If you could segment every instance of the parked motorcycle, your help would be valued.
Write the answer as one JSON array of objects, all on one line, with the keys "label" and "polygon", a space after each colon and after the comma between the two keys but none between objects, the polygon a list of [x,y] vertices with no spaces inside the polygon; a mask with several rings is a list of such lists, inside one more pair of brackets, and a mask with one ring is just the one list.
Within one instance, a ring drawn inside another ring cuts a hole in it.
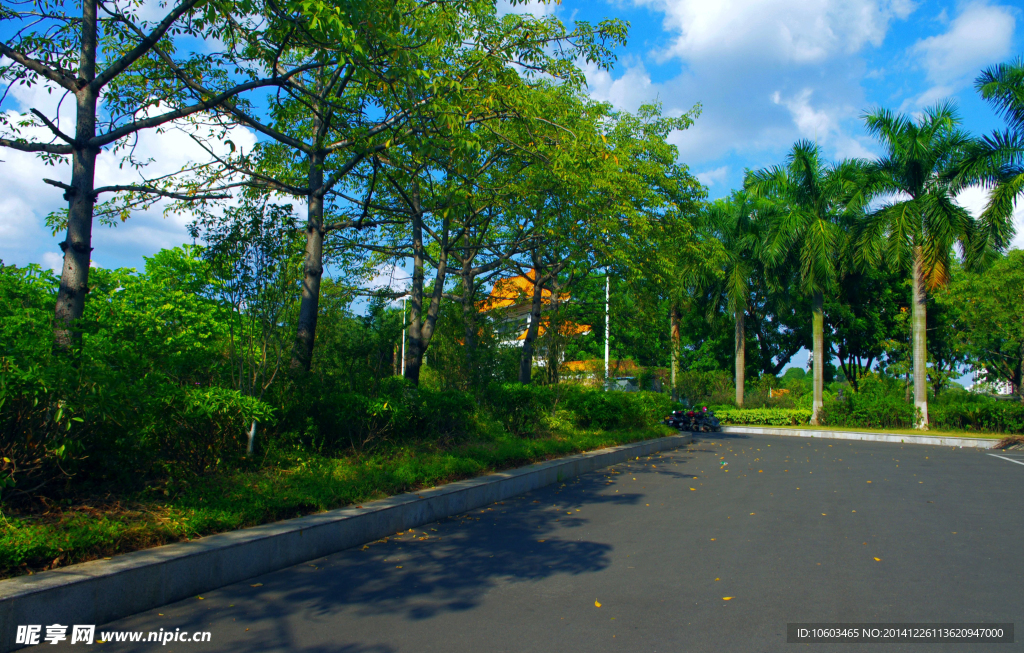
[{"label": "parked motorcycle", "polygon": [[675,411],[670,415],[666,417],[663,423],[678,429],[682,432],[717,432],[721,431],[721,426],[718,419],[714,415],[714,413],[705,406],[697,410]]}]

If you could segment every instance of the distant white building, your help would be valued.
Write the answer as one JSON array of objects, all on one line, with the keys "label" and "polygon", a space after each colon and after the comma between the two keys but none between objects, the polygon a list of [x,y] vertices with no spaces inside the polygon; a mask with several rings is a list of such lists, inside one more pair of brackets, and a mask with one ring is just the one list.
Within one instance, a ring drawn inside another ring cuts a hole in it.
[{"label": "distant white building", "polygon": [[[1004,395],[1010,395],[1014,393],[1010,382],[987,382],[977,381],[966,387],[969,392],[980,393]],[[974,378],[976,379],[987,372],[986,368],[982,368],[974,373]]]}]

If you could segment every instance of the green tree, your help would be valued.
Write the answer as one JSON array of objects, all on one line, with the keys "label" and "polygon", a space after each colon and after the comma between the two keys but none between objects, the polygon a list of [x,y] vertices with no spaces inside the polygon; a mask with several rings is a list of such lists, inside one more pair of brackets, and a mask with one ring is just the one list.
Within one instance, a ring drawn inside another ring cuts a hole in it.
[{"label": "green tree", "polygon": [[[225,198],[222,192],[195,192],[195,187],[176,188],[172,178],[96,188],[95,181],[96,161],[101,151],[124,152],[124,159],[141,171],[145,165],[131,158],[131,140],[138,132],[203,114],[244,93],[282,83],[290,77],[317,64],[304,61],[292,67],[284,62],[245,79],[230,74],[224,64],[246,40],[265,33],[261,19],[263,8],[258,2],[210,3],[199,0],[180,0],[160,7],[161,17],[155,21],[142,20],[134,4],[114,5],[94,0],[75,3],[34,1],[4,5],[0,18],[13,37],[0,44],[0,79],[7,85],[42,85],[72,98],[75,106],[74,134],[63,131],[58,114],[49,116],[36,107],[14,119],[8,112],[0,112],[0,146],[39,154],[50,162],[71,158],[71,183],[43,180],[63,190],[68,206],[66,215],[56,218],[56,229],[67,228],[67,238],[60,244],[65,257],[55,309],[55,336],[58,347],[68,350],[75,338],[70,325],[83,315],[88,283],[93,223],[97,199],[108,192],[128,204],[101,206],[101,214],[126,218],[131,207],[165,198],[191,202]],[[190,38],[214,45],[214,51],[196,52],[182,43]],[[206,93],[195,93],[187,82],[190,75],[206,78]],[[24,138],[22,130],[37,127],[45,129],[51,138]],[[290,16],[293,26],[302,23],[302,12]]]},{"label": "green tree", "polygon": [[[202,239],[208,246],[201,253],[209,264],[213,279],[208,293],[232,310],[232,319],[228,320],[227,350],[230,361],[229,374],[234,388],[243,394],[261,400],[276,378],[288,356],[286,325],[291,321],[295,287],[299,281],[300,232],[291,205],[275,205],[260,197],[246,197],[241,205],[230,209],[222,215],[200,217],[190,227],[193,237]],[[254,420],[250,425],[247,449],[249,456],[253,453],[257,424]]]},{"label": "green tree", "polygon": [[840,280],[837,293],[826,299],[825,306],[826,319],[831,335],[831,352],[837,359],[845,377],[855,391],[859,390],[860,379],[885,356],[887,346],[901,337],[898,321],[901,307],[905,307],[904,288],[899,275],[886,270],[868,269],[854,271]]},{"label": "green tree", "polygon": [[946,284],[949,279],[954,247],[959,247],[972,263],[985,249],[978,246],[977,228],[970,214],[955,202],[956,187],[946,176],[962,162],[965,149],[971,142],[969,135],[960,128],[960,119],[953,105],[947,102],[928,108],[916,119],[881,108],[864,116],[868,131],[880,141],[885,150],[883,157],[871,165],[870,189],[890,199],[868,216],[858,237],[857,260],[864,265],[877,266],[886,261],[896,269],[911,272],[912,358],[915,408],[920,412],[917,428],[928,428],[927,391],[927,293]]},{"label": "green tree", "polygon": [[838,279],[843,271],[841,264],[845,240],[845,231],[841,222],[862,211],[866,201],[864,186],[864,166],[856,160],[846,160],[833,164],[823,162],[819,146],[803,139],[794,145],[786,164],[748,173],[744,188],[754,196],[770,200],[773,204],[767,238],[764,245],[764,256],[770,268],[782,266],[794,251],[798,257],[800,289],[812,298],[812,348],[814,380],[811,422],[816,425],[823,403],[825,354],[824,331],[824,295],[835,291]]},{"label": "green tree", "polygon": [[984,99],[990,103],[1005,120],[1008,128],[967,143],[963,159],[950,175],[956,190],[978,183],[991,191],[988,200],[978,220],[982,237],[976,239],[976,248],[988,248],[983,257],[1005,250],[1014,234],[1012,215],[1015,204],[1024,192],[1024,59],[1019,58],[984,70],[975,83],[975,87]]},{"label": "green tree", "polygon": [[1024,250],[1012,250],[983,272],[964,271],[956,275],[948,286],[937,294],[936,299],[944,309],[953,313],[954,333],[959,345],[969,354],[978,380],[1009,383],[1014,394],[1024,403]]},{"label": "green tree", "polygon": [[715,201],[708,209],[706,219],[718,240],[722,243],[724,254],[723,277],[712,291],[712,296],[724,300],[726,311],[732,314],[734,325],[734,363],[735,399],[737,407],[743,407],[744,399],[747,337],[745,319],[750,308],[752,288],[758,277],[764,270],[760,263],[762,236],[762,221],[758,219],[758,209],[764,203],[753,195],[741,191],[733,193],[731,197]]}]

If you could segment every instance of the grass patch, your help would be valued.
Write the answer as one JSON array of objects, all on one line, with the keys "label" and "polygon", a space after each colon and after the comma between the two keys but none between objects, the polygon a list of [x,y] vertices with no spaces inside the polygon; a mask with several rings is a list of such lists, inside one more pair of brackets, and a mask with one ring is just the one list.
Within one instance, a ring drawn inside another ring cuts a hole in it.
[{"label": "grass patch", "polygon": [[570,454],[676,434],[674,429],[660,425],[641,428],[609,430],[565,428],[527,439],[504,432],[445,448],[429,443],[415,443],[372,454],[331,457],[303,453],[291,456],[280,452],[260,468],[170,482],[141,494],[87,499],[50,506],[30,514],[0,515],[0,578],[6,578],[192,538],[329,510]]}]

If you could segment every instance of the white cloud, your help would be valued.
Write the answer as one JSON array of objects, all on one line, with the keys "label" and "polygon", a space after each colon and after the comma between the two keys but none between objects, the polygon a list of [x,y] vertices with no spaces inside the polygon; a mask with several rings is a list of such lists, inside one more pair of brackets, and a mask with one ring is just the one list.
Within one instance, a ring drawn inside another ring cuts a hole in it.
[{"label": "white cloud", "polygon": [[[979,186],[974,186],[964,190],[954,199],[958,204],[966,209],[975,217],[979,216],[987,203],[989,196],[989,191]],[[1011,248],[1024,249],[1024,201],[1018,200],[1013,215],[1013,220],[1016,231],[1016,235],[1011,243]]]},{"label": "white cloud", "polygon": [[781,93],[777,91],[772,94],[772,103],[786,107],[789,111],[794,123],[802,136],[806,138],[825,138],[838,127],[836,117],[825,110],[813,108],[809,102],[814,91],[810,88],[804,88],[800,93],[787,99],[783,99]]},{"label": "white cloud", "polygon": [[42,254],[40,263],[43,268],[47,268],[58,274],[62,273],[63,261],[63,256],[55,252],[49,251]]},{"label": "white cloud", "polygon": [[738,57],[756,57],[761,60],[804,63],[821,61],[837,52],[858,52],[866,44],[880,46],[893,19],[907,17],[914,9],[914,3],[903,0],[739,0],[633,0],[637,4],[665,13],[664,28],[677,36],[661,56],[682,58],[689,61],[723,56]]},{"label": "white cloud", "polygon": [[594,63],[584,62],[582,66],[586,77],[591,97],[602,102],[608,102],[617,108],[633,112],[642,104],[653,101],[658,92],[642,63],[633,60],[620,77],[615,78],[611,71],[601,69]]},{"label": "white cloud", "polygon": [[717,168],[698,173],[696,175],[697,179],[703,184],[707,186],[711,186],[724,183],[729,172],[729,166],[722,166]]},{"label": "white cloud", "polygon": [[960,14],[949,23],[946,32],[917,41],[910,49],[910,55],[916,57],[933,86],[916,99],[916,103],[922,107],[949,95],[970,82],[984,67],[998,63],[1011,54],[1017,14],[1019,10],[1012,7],[988,4],[984,2],[975,2],[965,5]]},{"label": "white cloud", "polygon": [[[716,3],[697,0],[631,0],[635,4],[663,13],[664,34],[671,39],[668,46],[647,53],[662,64],[669,58],[680,59],[679,72],[673,78],[654,80],[639,57],[626,58],[615,71],[600,71],[591,66],[586,69],[591,95],[628,111],[656,99],[662,101],[666,115],[678,115],[699,102],[703,112],[692,128],[672,134],[668,140],[679,148],[681,161],[702,170],[722,167],[722,157],[736,155],[755,168],[777,163],[797,138],[817,139],[831,158],[871,157],[873,144],[864,135],[859,115],[867,104],[863,82],[870,68],[859,52],[866,47],[880,45],[893,22],[908,16],[914,8],[912,3],[878,0],[726,0]],[[724,180],[715,191],[726,191]]]},{"label": "white cloud", "polygon": [[[38,261],[51,268],[52,256],[64,234],[53,237],[45,226],[45,217],[54,210],[67,207],[61,190],[42,182],[43,177],[70,182],[70,167],[66,161],[50,166],[33,154],[4,150],[1,154],[3,173],[0,177],[0,259],[21,265]],[[107,266],[141,266],[140,257],[190,241],[186,227],[192,216],[187,213],[164,216],[162,202],[149,210],[135,213],[129,221],[111,230],[94,225],[93,236],[94,254]],[[165,131],[147,130],[139,134],[135,150],[135,158],[155,160],[144,171],[146,175],[155,176],[174,172],[191,162],[205,160],[205,153],[185,132],[190,127],[170,127]],[[139,183],[141,175],[129,166],[121,167],[121,154],[105,150],[97,157],[96,186]],[[38,92],[17,94],[24,108],[41,106],[53,115],[57,100]],[[250,149],[256,141],[254,133],[245,129],[235,129],[230,136],[241,150]],[[29,139],[45,139],[50,137],[44,127],[23,128],[22,135]],[[67,107],[60,107],[65,129],[72,124]],[[100,201],[110,198],[105,194]]]}]

